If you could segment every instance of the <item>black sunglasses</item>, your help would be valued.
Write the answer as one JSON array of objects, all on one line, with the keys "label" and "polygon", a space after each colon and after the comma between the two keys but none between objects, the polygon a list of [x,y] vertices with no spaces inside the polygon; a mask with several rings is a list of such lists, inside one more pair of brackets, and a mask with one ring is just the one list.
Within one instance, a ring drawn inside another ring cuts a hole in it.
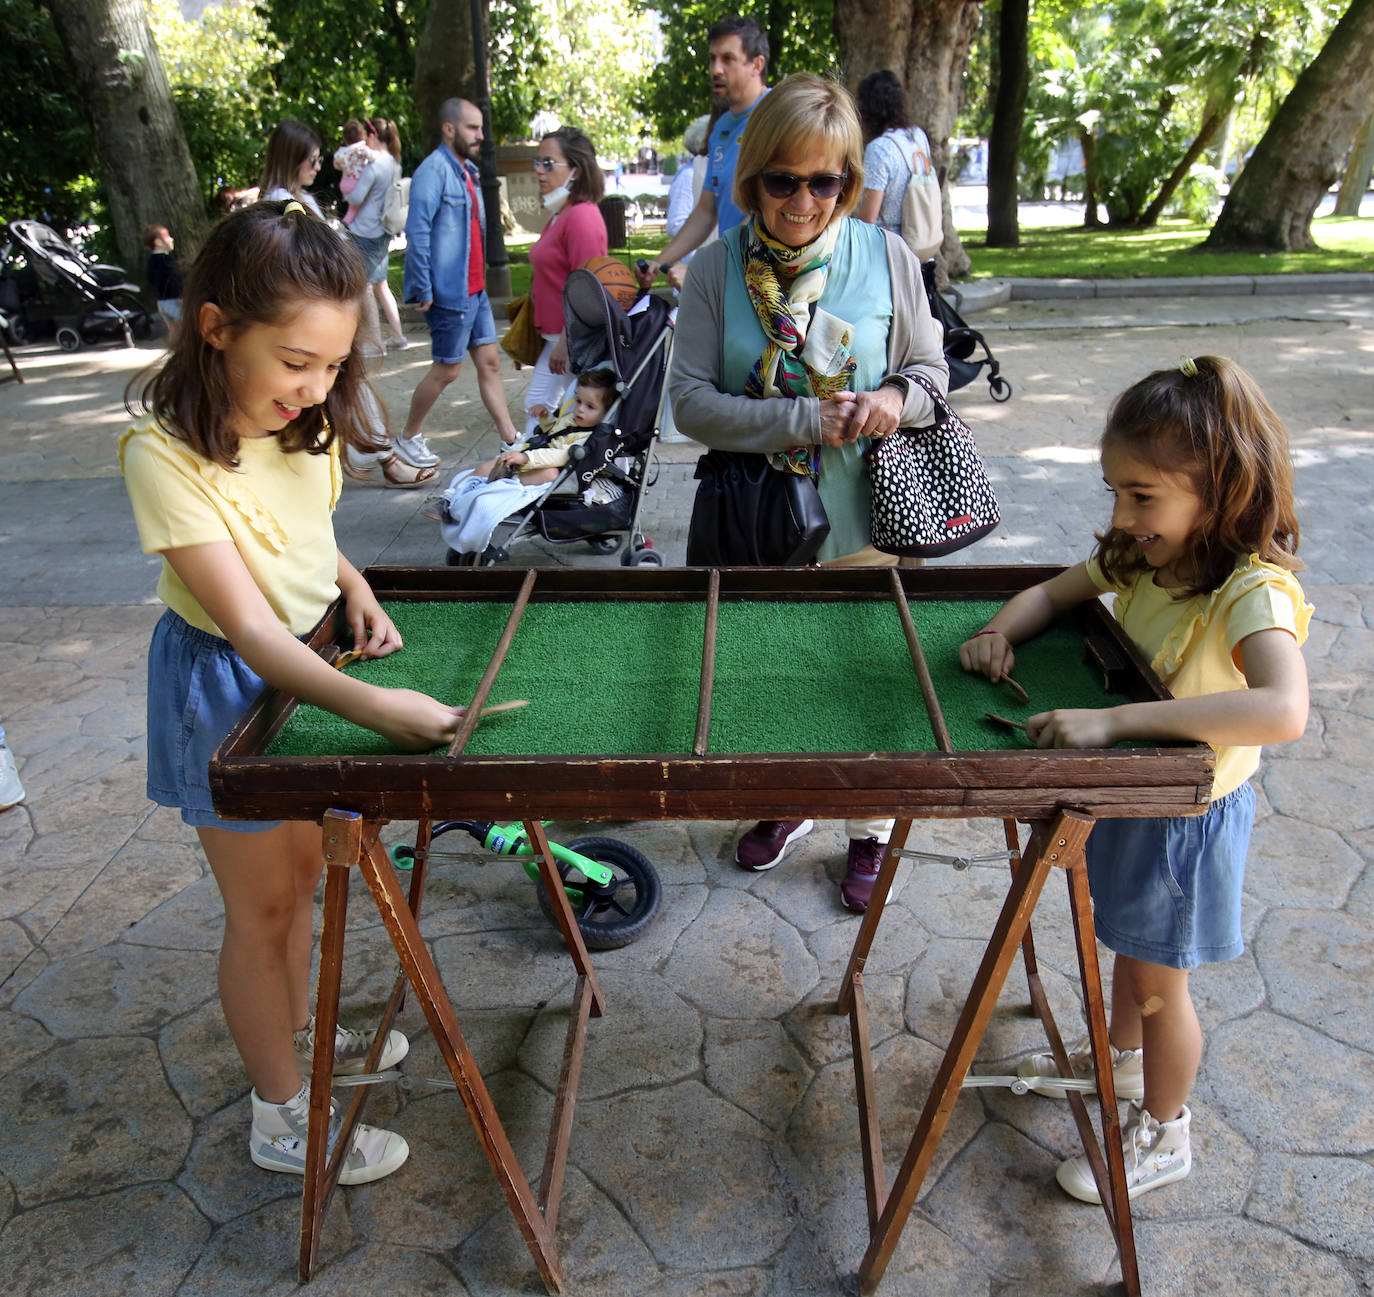
[{"label": "black sunglasses", "polygon": [[770,197],[780,200],[792,197],[804,183],[813,197],[823,201],[836,197],[842,190],[849,174],[817,173],[808,178],[781,171],[764,171],[758,174],[763,187]]}]

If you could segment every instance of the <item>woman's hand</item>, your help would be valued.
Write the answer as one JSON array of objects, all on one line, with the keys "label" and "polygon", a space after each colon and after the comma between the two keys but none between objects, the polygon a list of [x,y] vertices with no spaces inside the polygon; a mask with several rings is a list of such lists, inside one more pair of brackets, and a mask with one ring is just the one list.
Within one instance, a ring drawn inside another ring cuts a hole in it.
[{"label": "woman's hand", "polygon": [[980,632],[967,640],[958,648],[961,667],[966,671],[986,676],[992,683],[996,683],[1004,676],[1010,674],[1014,666],[1015,656],[1010,640],[1000,631]]},{"label": "woman's hand", "polygon": [[822,444],[836,448],[857,439],[857,432],[851,430],[856,394],[845,389],[820,401],[820,420]]},{"label": "woman's hand", "polygon": [[1028,737],[1040,748],[1110,748],[1123,737],[1115,723],[1116,709],[1058,709],[1032,716],[1026,721]]},{"label": "woman's hand", "polygon": [[554,347],[549,359],[549,370],[555,374],[563,374],[567,372],[569,355],[565,334],[560,336]]},{"label": "woman's hand", "polygon": [[851,394],[854,398],[851,420],[854,437],[882,438],[894,432],[900,424],[903,404],[902,395],[895,386],[887,385],[874,391]]}]

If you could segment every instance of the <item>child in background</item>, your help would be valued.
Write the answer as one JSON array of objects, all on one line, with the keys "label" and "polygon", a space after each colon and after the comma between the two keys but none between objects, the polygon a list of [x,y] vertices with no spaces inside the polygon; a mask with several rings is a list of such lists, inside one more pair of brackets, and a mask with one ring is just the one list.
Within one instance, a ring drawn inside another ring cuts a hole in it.
[{"label": "child in background", "polygon": [[143,231],[142,240],[144,248],[149,254],[146,265],[146,276],[156,299],[159,312],[169,330],[181,320],[181,298],[183,287],[182,275],[174,254],[174,241],[167,227],[162,225],[149,225]]},{"label": "child in background", "polygon": [[[1304,731],[1308,707],[1307,677],[1301,650],[1312,611],[1292,573],[1299,568],[1289,446],[1283,425],[1249,375],[1228,359],[1203,356],[1150,375],[1117,397],[1100,444],[1103,475],[1114,501],[1112,524],[1089,560],[1017,595],[959,649],[962,667],[997,681],[1014,668],[1014,645],[1032,637],[1069,608],[1112,590],[1115,616],[1175,696],[1170,700],[1040,713],[1028,719],[1028,733],[1039,747],[1109,747],[1124,739],[1205,741],[1217,750],[1211,807],[1200,817],[1098,819],[1086,848],[1097,938],[1115,952],[1109,1035],[1117,1095],[1134,1101],[1122,1135],[1130,1197],[1188,1176],[1191,1164],[1189,1093],[1201,1060],[1202,1036],[1188,988],[1188,970],[1199,963],[1233,959],[1242,952],[1241,893],[1256,799],[1248,780],[1258,767],[1261,745],[1297,739]],[[1068,1194],[1085,1202],[1101,1201],[1085,1155],[1062,1162],[1056,1180]],[[1058,1076],[1052,1055],[1038,1054],[1021,1062],[1023,1076]],[[1091,1076],[1091,1056],[1081,1047],[1072,1054],[1076,1070]]]},{"label": "child in background", "polygon": [[[341,133],[342,143],[333,156],[333,166],[341,173],[340,192],[345,198],[353,192],[364,169],[376,159],[379,155],[365,145],[366,129],[363,123],[355,119],[350,119],[345,124]],[[349,205],[343,217],[344,223],[351,224],[357,215],[357,208]]]},{"label": "child in background", "polygon": [[512,447],[477,469],[478,474],[493,481],[517,475],[523,484],[534,485],[554,480],[562,467],[568,463],[572,447],[586,440],[605,417],[616,397],[617,381],[613,370],[603,368],[586,371],[577,377],[573,407],[570,413],[555,421],[548,419],[548,427],[530,439],[528,448]]},{"label": "child in background", "polygon": [[[225,1018],[252,1082],[250,1156],[261,1168],[303,1174],[309,1102],[308,1071],[314,1040],[309,981],[313,894],[322,869],[321,829],[314,823],[225,822],[215,816],[208,784],[208,759],[265,682],[382,734],[401,750],[425,750],[452,739],[462,711],[410,690],[383,689],[334,669],[300,640],[341,594],[355,642],[370,659],[401,649],[401,638],[364,579],[336,547],[331,515],[340,493],[343,448],[375,453],[364,404],[365,378],[355,340],[366,276],[353,247],[295,200],[261,203],[227,217],[212,229],[186,280],[183,321],[160,368],[143,383],[136,408],[148,416],[121,438],[120,457],[144,551],[163,556],[158,593],[167,604],[148,653],[148,794],[195,826],[225,905],[225,929],[219,964],[219,990]],[[345,1156],[342,1184],[366,1183],[395,1171],[409,1154],[405,1140],[390,1132],[360,1125]],[[371,1036],[341,1029],[336,1037],[336,1072],[362,1072]],[[399,1031],[390,1032],[378,1066],[385,1070],[405,1055],[409,1044]]]}]

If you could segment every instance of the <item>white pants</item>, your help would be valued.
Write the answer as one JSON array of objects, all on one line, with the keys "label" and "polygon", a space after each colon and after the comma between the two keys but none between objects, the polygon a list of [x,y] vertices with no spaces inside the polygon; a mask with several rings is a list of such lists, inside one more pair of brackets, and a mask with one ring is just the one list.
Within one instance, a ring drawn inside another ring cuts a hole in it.
[{"label": "white pants", "polygon": [[527,417],[524,434],[528,438],[538,429],[538,421],[530,412],[533,407],[542,405],[551,413],[556,412],[573,381],[571,373],[554,374],[549,367],[549,359],[560,335],[542,335],[544,343],[524,398]]}]

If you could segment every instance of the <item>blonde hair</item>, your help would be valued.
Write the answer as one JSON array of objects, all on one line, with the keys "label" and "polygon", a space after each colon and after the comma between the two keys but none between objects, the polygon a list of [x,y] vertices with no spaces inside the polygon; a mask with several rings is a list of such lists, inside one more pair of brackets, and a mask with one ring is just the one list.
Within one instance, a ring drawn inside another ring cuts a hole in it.
[{"label": "blonde hair", "polygon": [[[1252,377],[1242,367],[1223,357],[1197,356],[1186,366],[1156,371],[1124,391],[1110,409],[1101,442],[1163,472],[1187,475],[1203,506],[1202,518],[1186,545],[1185,568],[1193,577],[1187,596],[1219,589],[1240,559],[1254,552],[1264,561],[1296,572],[1303,566],[1296,556],[1300,534],[1294,504],[1291,456],[1286,429]],[[1118,581],[1149,567],[1132,537],[1113,528],[1100,538],[1096,553],[1105,575]]]},{"label": "blonde hair", "polygon": [[863,185],[863,135],[854,102],[846,87],[808,72],[789,75],[765,96],[750,113],[741,138],[735,172],[733,198],[740,210],[754,217],[761,212],[758,177],[781,152],[815,148],[816,152],[839,153],[847,178],[833,211],[832,220],[849,215],[858,205]]}]

